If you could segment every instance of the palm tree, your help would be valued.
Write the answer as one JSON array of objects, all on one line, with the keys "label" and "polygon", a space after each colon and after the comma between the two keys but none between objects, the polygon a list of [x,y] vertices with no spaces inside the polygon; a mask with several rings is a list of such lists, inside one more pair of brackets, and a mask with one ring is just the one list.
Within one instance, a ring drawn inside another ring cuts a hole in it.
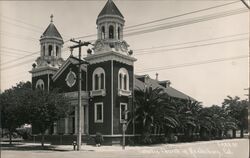
[{"label": "palm tree", "polygon": [[198,122],[197,123],[198,119],[199,113],[202,108],[201,102],[193,101],[190,99],[187,100],[177,100],[175,101],[176,115],[177,119],[179,123],[179,132],[184,133],[185,137],[186,138],[190,140],[192,137],[193,132],[195,132],[199,129]]},{"label": "palm tree", "polygon": [[199,120],[200,130],[200,134],[203,138],[210,139],[211,139],[211,137],[217,138],[221,138],[224,130],[224,134],[225,133],[230,129],[236,129],[236,125],[234,119],[229,115],[225,109],[219,106],[215,105],[213,105],[213,106],[205,108],[203,108],[200,112],[198,120]]},{"label": "palm tree", "polygon": [[[236,124],[237,124],[238,128],[240,128],[241,132],[241,137],[243,137],[243,133],[246,128],[247,130],[247,117],[248,113],[247,109],[248,105],[248,101],[244,100],[239,100],[241,99],[237,96],[234,97],[228,96],[227,97],[222,104],[222,107],[227,111],[228,115],[229,115],[234,119]],[[236,135],[236,131],[234,128],[233,132],[234,138]]]},{"label": "palm tree", "polygon": [[166,93],[164,93],[163,89],[159,88],[151,89],[153,88],[149,87],[144,90],[140,89],[135,90],[135,106],[136,106],[134,119],[135,119],[137,126],[137,132],[141,133],[146,143],[147,141],[151,142],[149,138],[152,132],[156,134],[160,134],[163,129],[164,131],[167,127],[171,128],[175,128],[177,126],[177,122],[174,118],[174,110],[169,103],[169,95],[168,97]]}]

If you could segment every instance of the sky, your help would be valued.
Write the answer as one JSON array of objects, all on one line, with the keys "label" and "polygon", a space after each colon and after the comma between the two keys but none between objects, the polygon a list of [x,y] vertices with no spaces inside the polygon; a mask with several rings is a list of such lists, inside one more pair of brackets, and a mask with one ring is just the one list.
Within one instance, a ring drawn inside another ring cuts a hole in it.
[{"label": "sky", "polygon": [[[244,5],[238,0],[237,2],[228,0],[170,0],[113,0],[125,18],[124,40],[129,44],[134,56],[137,60],[134,65],[136,74],[148,74],[151,78],[155,78],[155,74],[159,73],[159,80],[171,80],[171,86],[203,103],[204,106],[219,105],[223,102],[227,95],[234,96],[238,96],[242,99],[247,99],[245,88],[249,87],[248,80],[249,68],[248,64],[249,44],[249,12],[247,12]],[[42,34],[50,22],[50,14],[54,15],[54,23],[61,34],[65,42],[62,54],[65,60],[70,54],[68,47],[74,44],[67,41],[71,38],[84,37],[80,40],[87,41],[92,41],[96,39],[96,36],[87,36],[96,34],[96,19],[99,13],[106,3],[106,0],[82,0],[80,1],[0,1],[0,66],[1,74],[0,79],[1,91],[10,88],[20,81],[31,81],[31,76],[30,71],[35,60],[39,55],[40,48],[39,39]],[[197,11],[204,9],[204,11]],[[149,24],[143,24],[149,22]]]}]

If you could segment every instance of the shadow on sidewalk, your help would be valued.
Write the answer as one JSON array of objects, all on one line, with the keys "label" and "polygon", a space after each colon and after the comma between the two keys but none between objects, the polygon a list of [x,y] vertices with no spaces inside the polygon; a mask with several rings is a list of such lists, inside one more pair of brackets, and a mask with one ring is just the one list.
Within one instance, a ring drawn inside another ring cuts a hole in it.
[{"label": "shadow on sidewalk", "polygon": [[41,146],[37,145],[32,145],[16,144],[1,144],[1,150],[10,150],[25,151],[40,150],[53,151],[57,151],[64,152],[69,151],[71,150],[57,149],[56,147],[49,145],[49,146],[47,145],[43,147],[40,145]]}]

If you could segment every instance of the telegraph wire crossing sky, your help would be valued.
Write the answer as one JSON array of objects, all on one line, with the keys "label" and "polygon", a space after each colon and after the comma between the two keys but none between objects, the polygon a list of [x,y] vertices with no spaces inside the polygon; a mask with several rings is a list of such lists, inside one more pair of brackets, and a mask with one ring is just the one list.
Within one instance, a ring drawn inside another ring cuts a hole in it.
[{"label": "telegraph wire crossing sky", "polygon": [[[214,103],[220,105],[224,98],[228,95],[234,96],[237,95],[244,99],[246,98],[244,89],[248,87],[248,64],[249,16],[248,11],[244,5],[239,1],[131,1],[114,1],[125,17],[125,23],[124,38],[128,43],[134,52],[134,56],[139,60],[135,64],[135,74],[149,74],[153,79],[158,71],[160,80],[170,80],[173,86],[177,89],[202,102],[206,106],[210,106]],[[32,68],[32,64],[38,56],[40,51],[39,39],[45,29],[49,24],[51,19],[49,15],[53,14],[53,21],[62,36],[64,41],[63,54],[65,60],[70,54],[68,47],[73,44],[68,41],[71,38],[80,39],[84,41],[92,41],[96,39],[96,17],[106,1],[52,1],[22,2],[0,1],[1,12],[0,17],[1,65],[1,91],[11,87],[20,81],[26,81],[31,79],[31,75],[27,72]],[[77,56],[77,50],[73,53]],[[86,52],[85,48],[82,52]]]}]

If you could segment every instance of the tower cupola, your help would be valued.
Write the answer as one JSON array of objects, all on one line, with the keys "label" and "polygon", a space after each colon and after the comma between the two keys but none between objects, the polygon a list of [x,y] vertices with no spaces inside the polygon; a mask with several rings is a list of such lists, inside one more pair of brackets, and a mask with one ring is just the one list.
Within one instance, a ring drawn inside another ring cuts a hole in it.
[{"label": "tower cupola", "polygon": [[128,53],[128,47],[129,45],[124,41],[123,40],[123,29],[125,21],[123,16],[115,4],[112,0],[108,0],[105,5],[104,7],[99,14],[96,21],[97,27],[97,40],[94,49],[95,53],[99,53],[107,51],[110,51],[110,49],[113,49],[118,52],[126,54]]},{"label": "tower cupola", "polygon": [[63,60],[61,57],[61,52],[63,45],[63,39],[61,35],[57,29],[53,22],[53,15],[51,15],[50,18],[51,18],[49,26],[46,29],[40,38],[40,44],[41,48],[40,53],[40,57],[35,61],[37,61],[37,65],[38,67],[49,66],[58,68],[61,64],[62,64]]}]

